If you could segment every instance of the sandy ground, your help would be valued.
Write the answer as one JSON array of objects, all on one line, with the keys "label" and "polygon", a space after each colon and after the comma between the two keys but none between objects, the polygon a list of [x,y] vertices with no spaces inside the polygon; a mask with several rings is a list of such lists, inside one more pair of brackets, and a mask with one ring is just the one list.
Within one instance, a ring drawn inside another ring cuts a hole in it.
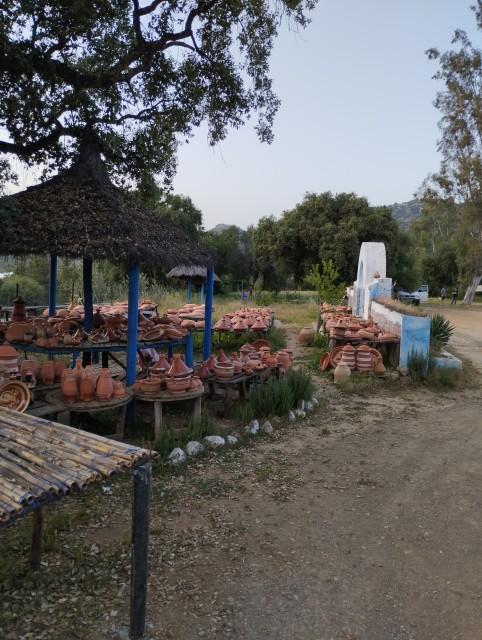
[{"label": "sandy ground", "polygon": [[[348,394],[336,389],[328,378],[318,376],[320,407],[303,420],[277,431],[274,436],[257,437],[249,447],[209,455],[190,464],[185,474],[154,478],[151,514],[149,597],[145,637],[153,640],[211,638],[246,640],[480,640],[482,636],[482,400],[479,388],[439,393],[418,387],[382,384],[363,396]],[[33,621],[8,628],[3,638],[79,638],[83,640],[128,639],[129,583],[125,568],[129,558],[122,558],[95,595],[75,579],[77,605],[71,603],[73,585],[56,602],[57,630],[45,631],[45,620],[33,613]],[[103,522],[84,526],[79,533],[87,550],[94,542],[99,556],[115,549],[130,523],[129,502],[120,502],[120,485],[113,487],[112,495],[99,498],[107,505]],[[479,310],[445,305],[442,311],[457,327],[451,346],[482,369],[482,316]],[[83,617],[66,632],[66,616],[80,603]],[[296,342],[296,328],[290,328],[290,338],[299,356],[304,352]],[[44,603],[56,586],[51,585],[41,596]],[[23,633],[33,629],[32,637]]]}]

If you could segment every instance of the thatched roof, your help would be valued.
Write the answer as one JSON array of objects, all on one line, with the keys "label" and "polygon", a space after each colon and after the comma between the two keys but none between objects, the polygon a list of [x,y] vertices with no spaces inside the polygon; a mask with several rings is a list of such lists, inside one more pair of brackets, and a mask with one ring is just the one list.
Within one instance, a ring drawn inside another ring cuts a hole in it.
[{"label": "thatched roof", "polygon": [[[204,282],[207,277],[207,269],[202,267],[198,265],[194,265],[182,264],[171,269],[166,275],[166,277],[178,278],[183,279],[190,279],[194,282]],[[214,274],[214,281],[220,282],[219,277]]]},{"label": "thatched roof", "polygon": [[126,263],[160,263],[168,268],[180,265],[213,267],[219,260],[215,254],[154,212],[146,208],[112,184],[100,166],[100,157],[94,171],[91,165],[80,164],[42,184],[30,187],[23,191],[0,199],[0,255],[52,254],[62,257],[101,259]]}]

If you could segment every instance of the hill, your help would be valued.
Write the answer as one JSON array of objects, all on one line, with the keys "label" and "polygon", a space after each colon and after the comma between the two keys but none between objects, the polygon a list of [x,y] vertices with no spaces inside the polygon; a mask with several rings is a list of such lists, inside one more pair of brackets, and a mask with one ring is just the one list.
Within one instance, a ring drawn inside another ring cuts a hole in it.
[{"label": "hill", "polygon": [[407,230],[411,221],[419,219],[421,206],[416,199],[405,203],[396,203],[391,205],[387,205],[392,211],[393,215],[398,222],[401,228]]}]

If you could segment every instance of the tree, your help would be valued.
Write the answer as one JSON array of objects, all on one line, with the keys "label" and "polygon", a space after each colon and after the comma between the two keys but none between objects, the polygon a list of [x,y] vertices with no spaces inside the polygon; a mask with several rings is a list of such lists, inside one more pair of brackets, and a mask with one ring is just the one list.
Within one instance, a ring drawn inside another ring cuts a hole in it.
[{"label": "tree", "polygon": [[346,287],[344,283],[336,283],[339,279],[339,273],[333,265],[332,259],[328,261],[323,261],[321,267],[321,273],[319,264],[314,265],[311,269],[309,273],[305,278],[305,283],[314,288],[317,292],[322,301],[332,304],[340,304],[346,292]]},{"label": "tree", "polygon": [[261,141],[271,142],[273,118],[279,106],[269,75],[269,57],[282,20],[286,17],[292,26],[303,27],[308,23],[306,13],[314,7],[316,0],[263,0],[243,3],[236,0],[174,0],[170,2],[131,0],[76,0],[29,1],[14,0],[0,4],[0,38],[2,54],[0,58],[0,127],[9,134],[0,143],[0,153],[15,154],[29,165],[45,164],[47,173],[66,167],[75,160],[83,142],[94,140],[113,180],[139,183],[146,174],[163,174],[167,181],[174,175],[178,138],[188,138],[196,127],[206,121],[210,145],[225,138],[230,127],[239,128],[253,112],[258,115],[256,130]]},{"label": "tree", "polygon": [[[424,192],[429,188],[441,202],[452,201],[457,208],[459,218],[454,238],[458,244],[458,262],[462,275],[472,281],[462,302],[471,303],[477,286],[482,278],[482,52],[474,48],[464,31],[456,30],[452,42],[457,48],[442,54],[436,49],[427,50],[429,59],[437,60],[440,68],[433,78],[444,83],[444,89],[438,92],[434,104],[443,116],[439,124],[442,135],[437,147],[443,156],[439,171],[426,182]],[[474,10],[478,28],[482,29],[482,0],[477,0]]]},{"label": "tree", "polygon": [[253,276],[253,265],[251,243],[252,227],[245,231],[235,225],[231,225],[219,232],[213,230],[204,233],[200,238],[200,242],[216,253],[220,258],[220,263],[217,269],[217,275],[222,279],[226,281],[228,280],[242,282],[248,285],[252,282]]}]

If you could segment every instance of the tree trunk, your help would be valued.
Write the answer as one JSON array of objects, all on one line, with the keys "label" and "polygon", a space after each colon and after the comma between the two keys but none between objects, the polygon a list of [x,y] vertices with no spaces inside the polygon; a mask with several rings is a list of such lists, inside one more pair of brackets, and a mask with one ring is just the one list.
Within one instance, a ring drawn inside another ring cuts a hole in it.
[{"label": "tree trunk", "polygon": [[482,274],[474,276],[471,284],[470,284],[467,289],[462,303],[467,305],[471,304],[475,295],[477,287],[478,287],[480,282],[482,278]]}]

